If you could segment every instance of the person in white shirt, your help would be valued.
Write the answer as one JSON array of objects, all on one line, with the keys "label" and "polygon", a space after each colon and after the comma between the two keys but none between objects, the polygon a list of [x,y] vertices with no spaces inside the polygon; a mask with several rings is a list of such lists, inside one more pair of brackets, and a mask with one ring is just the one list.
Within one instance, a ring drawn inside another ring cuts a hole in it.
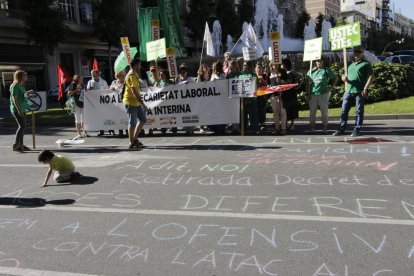
[{"label": "person in white shirt", "polygon": [[[105,89],[109,89],[109,87],[106,81],[100,77],[100,71],[96,70],[92,70],[91,73],[92,79],[88,81],[86,88],[88,90],[94,90]],[[100,136],[104,135],[104,131],[102,130],[100,130],[98,134],[98,136]]]}]

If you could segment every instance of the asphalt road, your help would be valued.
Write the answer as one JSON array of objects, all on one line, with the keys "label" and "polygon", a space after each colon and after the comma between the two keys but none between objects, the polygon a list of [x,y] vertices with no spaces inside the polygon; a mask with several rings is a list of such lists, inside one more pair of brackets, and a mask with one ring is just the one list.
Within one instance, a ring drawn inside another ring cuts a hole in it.
[{"label": "asphalt road", "polygon": [[[73,129],[40,128],[36,137],[37,149],[48,149],[71,158],[84,177],[71,184],[54,184],[40,189],[47,168],[37,162],[37,152],[15,153],[10,150],[14,129],[0,128],[0,275],[276,275],[382,275],[414,276],[414,120],[367,122],[363,136],[356,138],[325,135],[306,135],[300,125],[293,136],[213,136],[143,137],[145,149],[135,152],[126,151],[127,140],[109,137],[87,138],[84,144],[58,148],[54,141],[74,136]],[[25,135],[26,144],[31,146],[31,135]]]}]

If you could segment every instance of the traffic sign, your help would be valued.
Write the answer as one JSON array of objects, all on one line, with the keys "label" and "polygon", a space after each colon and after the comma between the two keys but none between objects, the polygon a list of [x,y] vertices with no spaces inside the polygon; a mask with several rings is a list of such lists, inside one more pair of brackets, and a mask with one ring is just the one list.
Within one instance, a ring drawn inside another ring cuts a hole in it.
[{"label": "traffic sign", "polygon": [[38,91],[40,92],[36,92],[29,94],[28,99],[27,111],[33,111],[46,110],[46,92],[44,91]]}]

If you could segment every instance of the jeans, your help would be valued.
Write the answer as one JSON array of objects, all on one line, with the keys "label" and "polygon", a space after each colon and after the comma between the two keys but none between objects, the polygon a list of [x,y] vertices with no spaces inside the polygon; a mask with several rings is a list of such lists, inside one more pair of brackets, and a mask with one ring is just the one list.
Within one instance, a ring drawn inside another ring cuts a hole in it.
[{"label": "jeans", "polygon": [[142,106],[133,106],[125,105],[128,117],[129,122],[128,127],[131,128],[135,128],[139,119],[140,123],[145,123],[146,121],[146,115]]},{"label": "jeans", "polygon": [[361,127],[363,123],[364,111],[364,97],[360,94],[362,93],[349,94],[351,93],[345,93],[343,97],[343,101],[342,106],[340,120],[340,130],[345,130],[346,126],[347,126],[348,116],[349,110],[350,110],[353,103],[355,100],[356,113],[355,124],[355,128],[359,128]]},{"label": "jeans", "polygon": [[18,128],[16,134],[15,140],[15,144],[19,145],[23,145],[24,131],[25,131],[26,123],[26,118],[24,114],[22,118],[17,112],[15,113],[13,113],[13,115],[18,125]]}]

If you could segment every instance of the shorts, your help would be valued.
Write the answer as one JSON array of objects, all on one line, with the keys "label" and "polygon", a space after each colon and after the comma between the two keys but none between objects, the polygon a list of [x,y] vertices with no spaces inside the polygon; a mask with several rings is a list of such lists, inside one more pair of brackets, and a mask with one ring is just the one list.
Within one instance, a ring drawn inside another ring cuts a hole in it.
[{"label": "shorts", "polygon": [[140,123],[145,123],[147,119],[146,120],[146,115],[142,106],[135,106],[125,105],[126,110],[128,115],[128,127],[130,128],[134,128],[137,124],[137,119],[138,121],[139,119]]},{"label": "shorts", "polygon": [[75,110],[74,114],[75,118],[75,123],[80,124],[84,123],[83,122],[83,111],[84,109],[77,106],[75,106]]},{"label": "shorts", "polygon": [[72,175],[75,171],[74,169],[72,170],[67,170],[55,171],[53,179],[58,183],[66,181],[69,181],[71,179]]}]

